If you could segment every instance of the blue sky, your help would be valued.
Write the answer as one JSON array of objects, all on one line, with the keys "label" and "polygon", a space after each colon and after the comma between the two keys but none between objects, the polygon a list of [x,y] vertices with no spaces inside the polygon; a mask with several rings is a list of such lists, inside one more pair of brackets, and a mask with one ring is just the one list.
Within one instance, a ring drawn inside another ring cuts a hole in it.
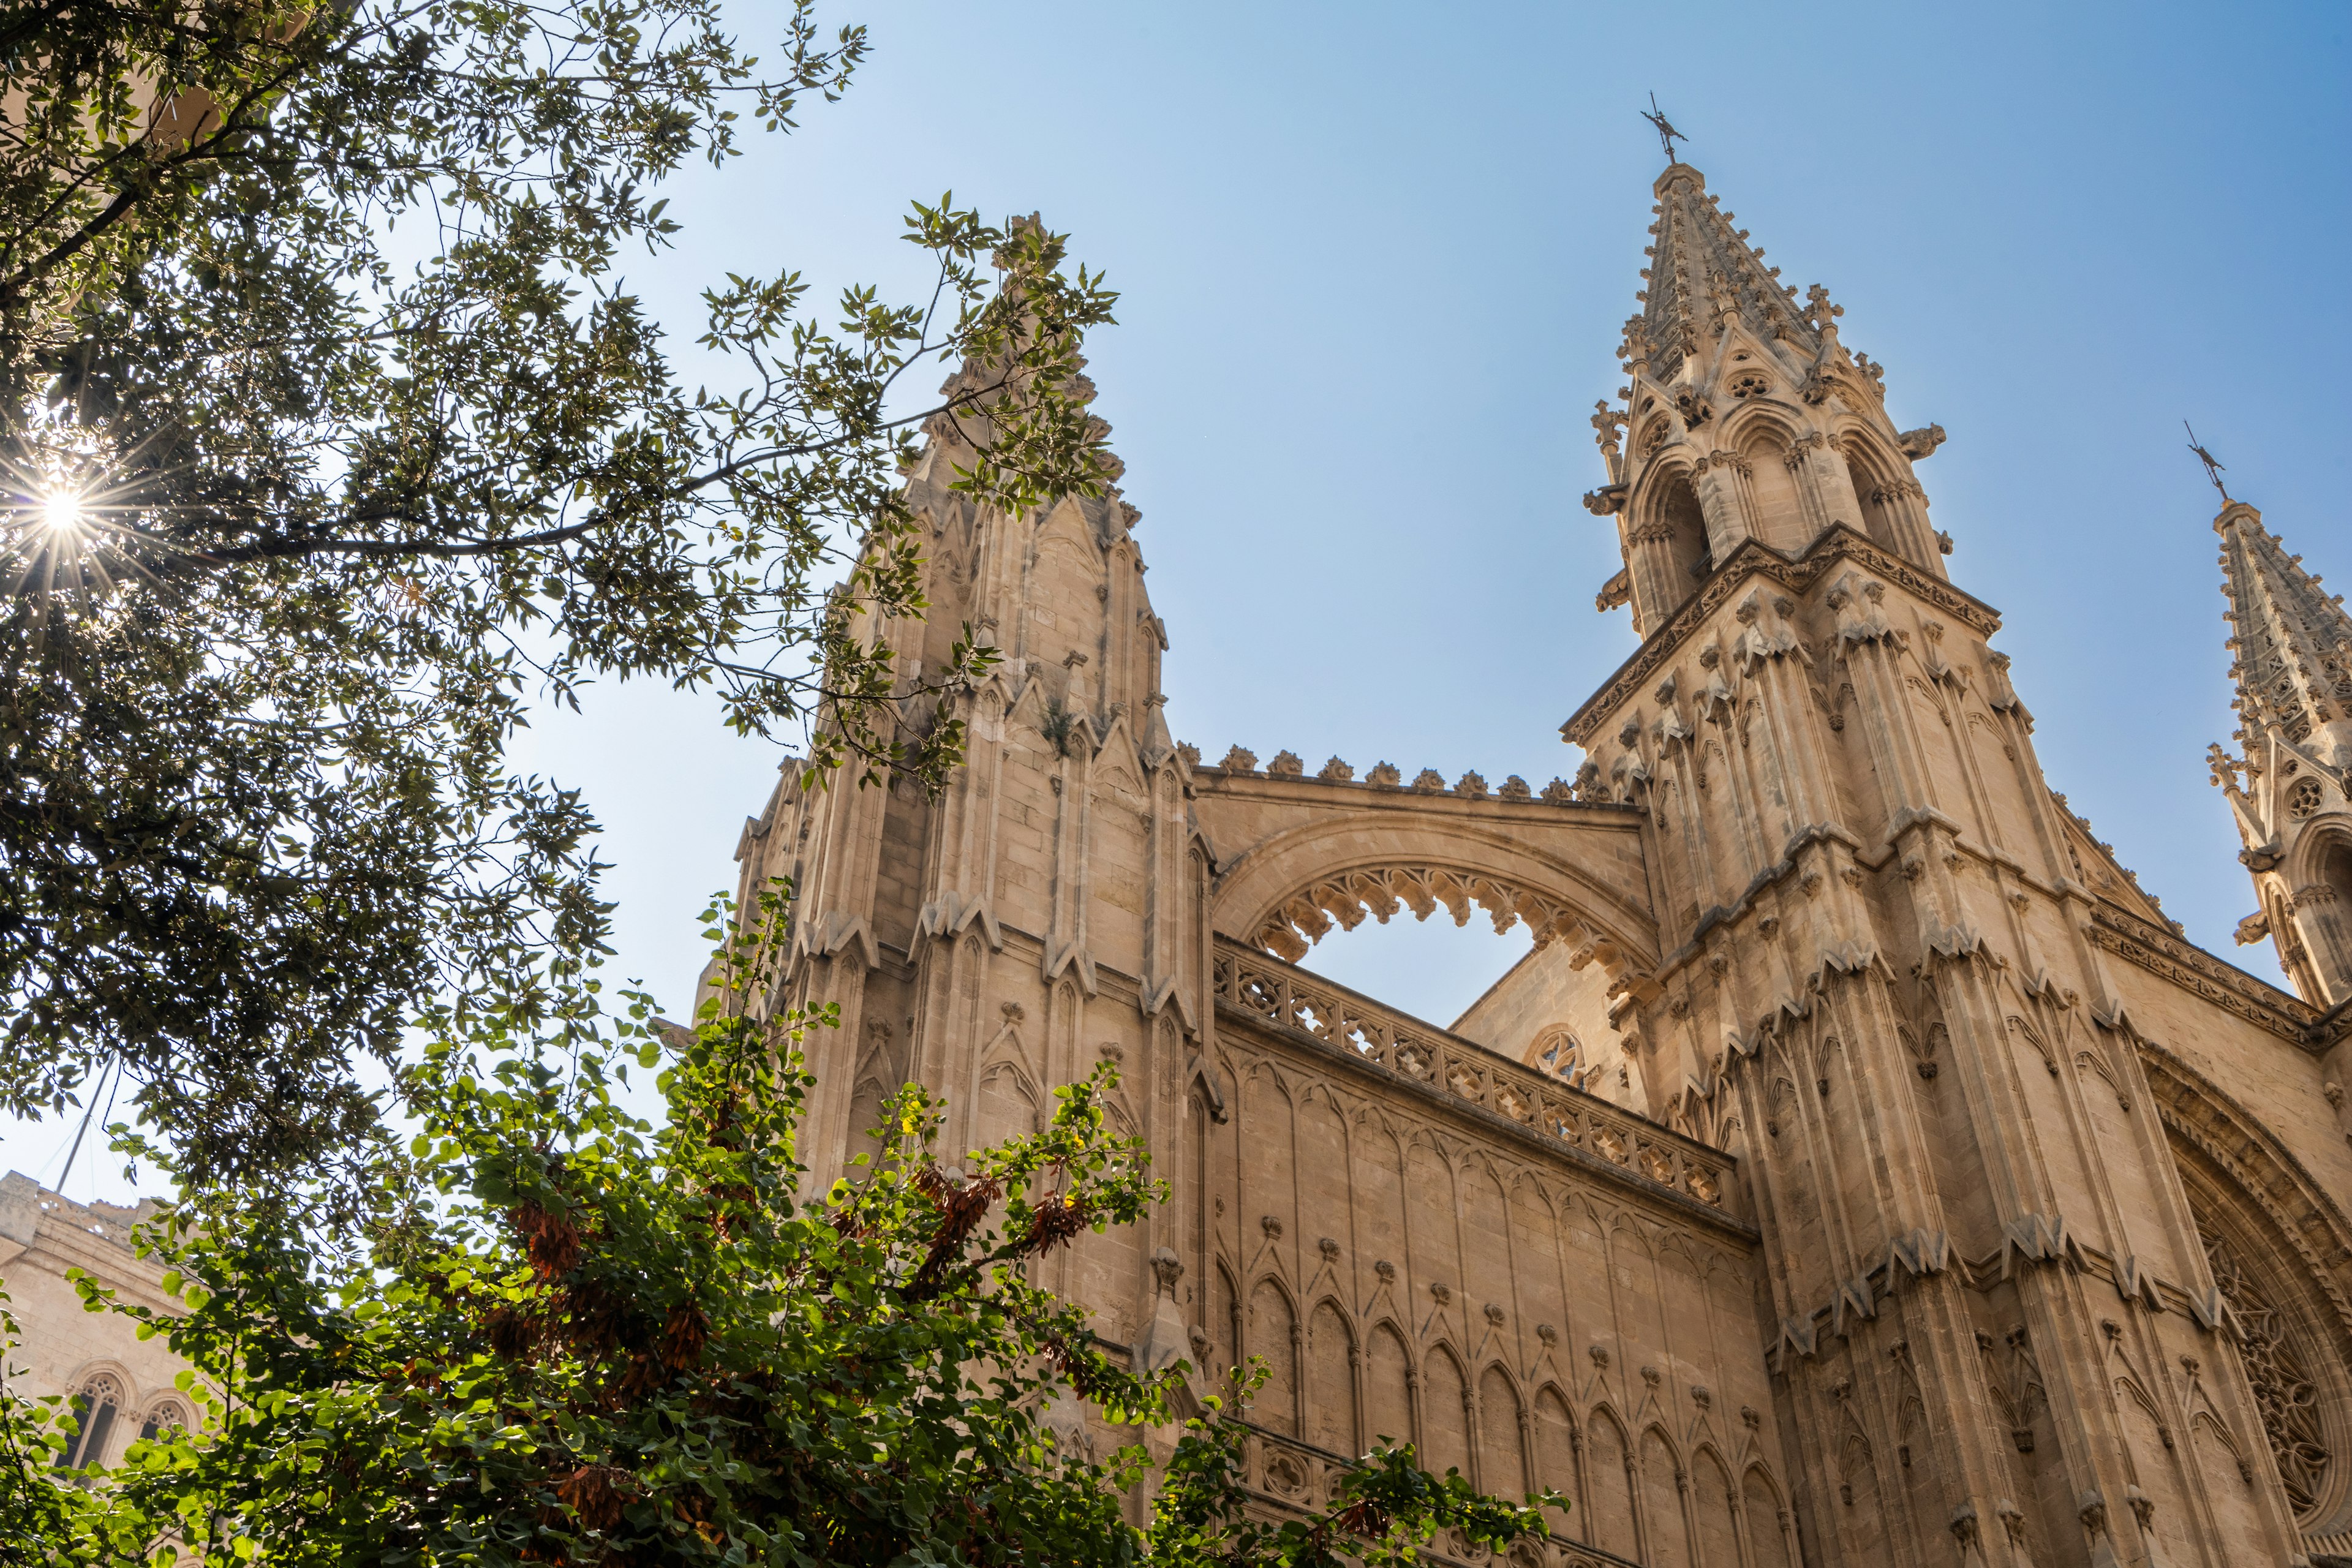
[{"label": "blue sky", "polygon": [[[1920,470],[1958,584],[1997,606],[2048,775],[2202,945],[2275,979],[2269,951],[2230,942],[2253,900],[2202,752],[2231,731],[2210,492],[2181,443],[2184,416],[2228,465],[2231,485],[2323,574],[2352,581],[2347,530],[2347,43],[2352,6],[1863,6],[956,5],[901,3],[869,11],[876,56],[842,103],[807,105],[802,129],[674,192],[688,242],[632,280],[690,339],[695,292],[724,268],[918,289],[917,256],[894,237],[908,200],[946,191],[992,215],[1039,210],[1124,296],[1089,353],[1171,647],[1165,665],[1171,727],[1214,760],[1230,745],[1542,782],[1575,769],[1556,726],[1634,646],[1624,611],[1595,614],[1591,595],[1617,566],[1612,530],[1578,503],[1603,477],[1586,417],[1621,383],[1612,353],[1639,281],[1658,144],[1636,113],[1653,91],[1690,141],[1685,153],[1791,282],[1829,286],[1847,344],[1883,362],[1898,425],[1943,424],[1950,443]],[[777,752],[719,729],[709,704],[656,687],[625,687],[536,731],[526,763],[584,786],[604,819],[624,972],[683,1006],[699,961],[692,914],[722,885],[741,820],[765,800]],[[1366,929],[1309,962],[1431,1017],[1449,1018],[1520,950],[1473,927]],[[0,1163],[54,1175],[70,1125],[10,1131]],[[776,32],[772,12],[737,9],[747,42]],[[86,1150],[70,1190],[113,1190]]]}]

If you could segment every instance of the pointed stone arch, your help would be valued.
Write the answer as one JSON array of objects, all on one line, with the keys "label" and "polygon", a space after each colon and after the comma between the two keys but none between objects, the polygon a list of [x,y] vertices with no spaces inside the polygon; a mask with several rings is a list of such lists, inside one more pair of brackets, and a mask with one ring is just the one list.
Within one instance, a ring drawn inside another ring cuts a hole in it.
[{"label": "pointed stone arch", "polygon": [[1779,410],[1759,407],[1725,437],[1736,442],[1738,487],[1749,536],[1784,554],[1800,554],[1816,532],[1815,517],[1809,506],[1799,471],[1802,459],[1793,443],[1807,432],[1804,421],[1779,416]]},{"label": "pointed stone arch", "polygon": [[983,1063],[976,1075],[972,1141],[974,1149],[991,1148],[1008,1137],[1034,1132],[1041,1127],[1045,1098],[1023,1063],[1003,1055]]},{"label": "pointed stone arch", "polygon": [[[2242,1354],[2262,1406],[2268,1462],[2277,1470],[2305,1531],[2328,1532],[2352,1529],[2352,1223],[2305,1169],[2252,1114],[2171,1052],[2142,1038],[2137,1049],[2222,1304],[2239,1320]],[[2219,1429],[2235,1455],[2239,1443],[2223,1426]]]},{"label": "pointed stone arch", "polygon": [[1480,1373],[1476,1392],[1478,1485],[1484,1492],[1513,1499],[1531,1490],[1536,1483],[1529,1473],[1531,1458],[1526,1451],[1530,1412],[1516,1373],[1501,1360],[1490,1360]]},{"label": "pointed stone arch", "polygon": [[1741,1492],[1743,1521],[1749,1547],[1749,1562],[1755,1568],[1791,1568],[1797,1556],[1791,1539],[1791,1521],[1780,1488],[1761,1461],[1751,1463],[1741,1475]]},{"label": "pointed stone arch", "polygon": [[1691,1560],[1694,1563],[1736,1563],[1740,1562],[1738,1486],[1732,1466],[1712,1441],[1695,1444],[1688,1462],[1690,1507],[1692,1530]]},{"label": "pointed stone arch", "polygon": [[1585,1479],[1589,1507],[1581,1538],[1586,1544],[1614,1553],[1628,1562],[1639,1560],[1640,1545],[1635,1509],[1635,1453],[1625,1425],[1608,1401],[1592,1405],[1585,1419]]},{"label": "pointed stone arch", "polygon": [[1918,561],[1925,531],[1924,493],[1904,459],[1887,447],[1881,436],[1864,420],[1841,420],[1832,438],[1863,514],[1857,521],[1861,531],[1882,548]]},{"label": "pointed stone arch", "polygon": [[1583,1433],[1575,1420],[1573,1400],[1557,1381],[1547,1380],[1537,1388],[1530,1403],[1529,1428],[1536,1488],[1559,1491],[1570,1503],[1568,1514],[1548,1510],[1547,1517],[1556,1536],[1565,1540],[1580,1531],[1590,1507],[1582,1479]]},{"label": "pointed stone arch", "polygon": [[1446,1338],[1434,1339],[1422,1360],[1421,1405],[1423,1442],[1422,1468],[1441,1477],[1449,1469],[1459,1469],[1466,1478],[1475,1474],[1471,1456],[1474,1426],[1471,1385],[1465,1362]]},{"label": "pointed stone arch", "polygon": [[1252,1285],[1244,1327],[1244,1354],[1263,1359],[1267,1374],[1250,1408],[1251,1418],[1258,1425],[1294,1437],[1299,1435],[1301,1320],[1288,1283],[1274,1271],[1261,1274]]},{"label": "pointed stone arch", "polygon": [[1358,1419],[1357,1371],[1361,1357],[1351,1312],[1337,1297],[1326,1291],[1316,1299],[1307,1316],[1303,1355],[1304,1439],[1328,1451],[1352,1458],[1364,1447]]},{"label": "pointed stone arch", "polygon": [[92,1464],[106,1464],[121,1445],[122,1426],[134,1408],[136,1384],[121,1363],[109,1359],[89,1363],[78,1371],[68,1382],[72,1425],[67,1435],[68,1445],[58,1462],[62,1468],[79,1469]]},{"label": "pointed stone arch", "polygon": [[1692,1561],[1683,1500],[1688,1489],[1688,1472],[1675,1436],[1663,1424],[1654,1421],[1644,1426],[1639,1441],[1640,1518],[1645,1562],[1676,1564]]},{"label": "pointed stone arch", "polygon": [[137,1438],[143,1441],[155,1440],[169,1432],[187,1432],[194,1430],[195,1423],[188,1400],[174,1394],[167,1394],[150,1400],[141,1419]]},{"label": "pointed stone arch", "polygon": [[1887,1561],[1887,1544],[1893,1533],[1893,1522],[1886,1515],[1880,1472],[1874,1447],[1857,1426],[1848,1426],[1837,1449],[1838,1494],[1833,1508],[1834,1527],[1849,1544],[1848,1549],[1854,1562],[1874,1563]]},{"label": "pointed stone arch", "polygon": [[[1725,417],[1717,438],[1719,445],[1736,450],[1749,447],[1759,432],[1769,432],[1784,448],[1812,427],[1811,420],[1798,405],[1768,394],[1742,399]],[[1775,374],[1769,366],[1766,374]]]},{"label": "pointed stone arch", "polygon": [[1241,1364],[1243,1301],[1236,1275],[1228,1258],[1219,1256],[1212,1260],[1209,1287],[1211,1298],[1208,1327],[1218,1364],[1210,1369],[1213,1380],[1220,1382]]},{"label": "pointed stone arch", "polygon": [[1687,447],[1676,447],[1645,468],[1634,483],[1624,511],[1623,536],[1636,628],[1645,636],[1696,594],[1713,562],[1706,514],[1697,488],[1695,456]]},{"label": "pointed stone arch", "polygon": [[1624,806],[1423,794],[1346,781],[1286,779],[1205,767],[1194,772],[1196,820],[1216,856],[1210,918],[1216,931],[1295,962],[1328,932],[1410,910],[1419,920],[1443,909],[1459,924],[1481,911],[1501,931],[1526,921],[1538,946],[1566,942],[1575,965],[1600,961],[1613,977],[1645,973],[1657,963],[1657,937],[1643,858],[1640,814]]},{"label": "pointed stone arch", "polygon": [[1370,1323],[1364,1335],[1363,1367],[1364,1403],[1361,1441],[1366,1447],[1384,1438],[1398,1447],[1416,1441],[1412,1407],[1418,1378],[1410,1348],[1412,1338],[1409,1329],[1385,1315]]}]

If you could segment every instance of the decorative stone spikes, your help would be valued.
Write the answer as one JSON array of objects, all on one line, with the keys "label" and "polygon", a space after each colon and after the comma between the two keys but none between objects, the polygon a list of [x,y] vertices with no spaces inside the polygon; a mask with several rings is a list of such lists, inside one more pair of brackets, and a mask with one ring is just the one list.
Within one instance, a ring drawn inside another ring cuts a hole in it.
[{"label": "decorative stone spikes", "polygon": [[[2230,602],[2237,708],[2242,719],[2241,740],[2250,744],[2273,728],[2293,742],[2337,751],[2337,766],[2352,759],[2352,618],[2284,547],[2277,536],[2265,530],[2256,508],[2231,500],[2213,524],[2221,540],[2222,590]],[[2334,749],[2313,740],[2338,725]]]},{"label": "decorative stone spikes", "polygon": [[1627,325],[1626,358],[1661,382],[1671,380],[1685,356],[1738,321],[1767,341],[1778,335],[1815,354],[1822,345],[1821,332],[1790,304],[1789,291],[1777,282],[1778,269],[1764,267],[1762,251],[1748,246],[1746,231],[1735,229],[1696,169],[1676,163],[1661,174],[1655,188],[1658,198],[1641,315]]},{"label": "decorative stone spikes", "polygon": [[[1400,768],[1385,761],[1376,764],[1360,781],[1353,766],[1335,754],[1310,776],[1299,754],[1285,749],[1267,763],[1264,776],[1285,781],[1357,784],[1375,790],[1452,795],[1461,799],[1525,805],[1538,802],[1557,806],[1576,804],[1580,797],[1570,784],[1555,777],[1539,794],[1520,775],[1508,775],[1499,789],[1491,787],[1483,774],[1470,770],[1451,786],[1434,769],[1423,769],[1408,785]],[[1223,773],[1246,775],[1257,773],[1256,753],[1235,744],[1217,765]],[[1199,749],[1181,744],[1177,749],[1190,765],[1199,766]]]}]

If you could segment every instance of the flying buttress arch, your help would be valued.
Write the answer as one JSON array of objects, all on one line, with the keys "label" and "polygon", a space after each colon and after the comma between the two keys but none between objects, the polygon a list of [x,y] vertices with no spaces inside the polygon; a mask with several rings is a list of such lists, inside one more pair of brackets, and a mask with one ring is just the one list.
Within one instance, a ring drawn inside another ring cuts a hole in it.
[{"label": "flying buttress arch", "polygon": [[1500,932],[1526,921],[1538,947],[1566,942],[1575,967],[1600,961],[1613,977],[1653,968],[1657,952],[1638,813],[1611,805],[1423,794],[1339,781],[1275,778],[1202,768],[1195,773],[1194,813],[1217,860],[1210,912],[1215,931],[1295,963],[1332,929],[1352,930],[1367,917],[1383,921],[1408,909],[1419,920],[1443,908],[1461,925],[1481,910]]}]

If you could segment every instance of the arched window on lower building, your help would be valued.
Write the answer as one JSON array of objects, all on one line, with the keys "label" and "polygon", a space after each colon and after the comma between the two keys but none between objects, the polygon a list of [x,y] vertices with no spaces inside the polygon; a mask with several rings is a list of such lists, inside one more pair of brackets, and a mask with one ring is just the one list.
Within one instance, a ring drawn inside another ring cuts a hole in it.
[{"label": "arched window on lower building", "polygon": [[168,1433],[185,1431],[190,1424],[185,1409],[175,1400],[164,1399],[151,1406],[142,1423],[139,1436],[142,1441],[153,1441]]},{"label": "arched window on lower building", "polygon": [[120,1382],[110,1374],[100,1373],[89,1377],[72,1400],[76,1426],[69,1444],[58,1463],[60,1468],[78,1469],[104,1459],[125,1396]]}]

